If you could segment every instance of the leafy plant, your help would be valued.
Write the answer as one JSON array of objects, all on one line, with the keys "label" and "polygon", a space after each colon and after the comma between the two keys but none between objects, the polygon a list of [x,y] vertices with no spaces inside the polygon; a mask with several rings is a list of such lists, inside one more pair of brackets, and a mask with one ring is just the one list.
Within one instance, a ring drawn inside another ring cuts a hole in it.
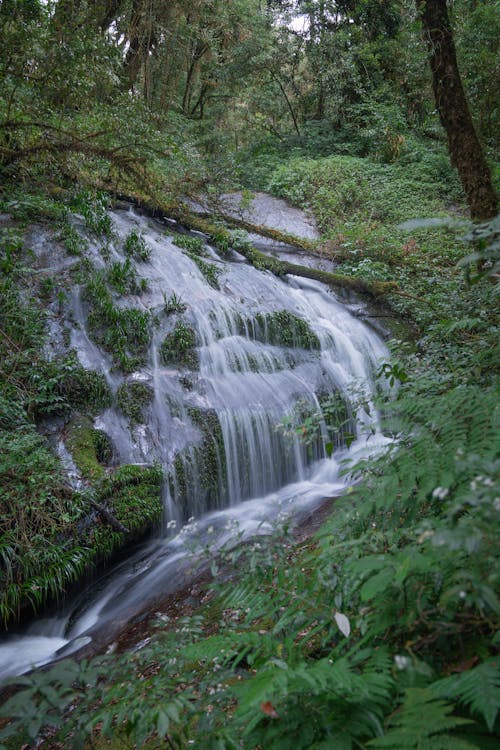
[{"label": "leafy plant", "polygon": [[107,283],[121,295],[132,294],[136,295],[145,291],[147,287],[147,283],[145,279],[137,280],[136,271],[128,257],[122,264],[120,261],[113,262],[106,272]]},{"label": "leafy plant", "polygon": [[169,315],[177,313],[181,314],[185,312],[188,306],[175,293],[171,293],[173,294],[167,299],[164,294],[164,310],[165,314]]},{"label": "leafy plant", "polygon": [[126,236],[124,244],[124,251],[126,255],[135,260],[143,262],[147,262],[151,256],[151,248],[147,245],[143,234],[136,230],[132,230]]},{"label": "leafy plant", "polygon": [[181,321],[177,321],[172,332],[167,335],[161,345],[160,350],[160,355],[161,359],[164,364],[171,364],[192,369],[196,368],[198,362],[198,358],[196,350],[196,334],[192,327]]},{"label": "leafy plant", "polygon": [[197,256],[205,254],[203,250],[205,243],[202,238],[185,234],[174,235],[173,244],[189,252],[188,254]]},{"label": "leafy plant", "polygon": [[126,382],[119,386],[116,394],[117,404],[121,411],[132,424],[143,422],[146,408],[152,402],[154,395],[152,388],[148,384],[138,381]]}]

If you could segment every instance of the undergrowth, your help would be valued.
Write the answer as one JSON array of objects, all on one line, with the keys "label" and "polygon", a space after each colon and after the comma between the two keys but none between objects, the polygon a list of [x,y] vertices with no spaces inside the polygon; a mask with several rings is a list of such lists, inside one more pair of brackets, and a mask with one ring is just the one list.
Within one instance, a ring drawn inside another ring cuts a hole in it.
[{"label": "undergrowth", "polygon": [[75,743],[91,737],[95,747],[106,747],[106,738],[147,748],[163,740],[171,748],[257,748],[321,750],[328,748],[454,748],[487,750],[496,746],[499,732],[500,680],[497,633],[500,607],[497,597],[500,572],[495,536],[500,513],[497,489],[499,416],[494,377],[470,370],[468,358],[460,359],[460,336],[448,342],[448,360],[454,356],[455,368],[442,367],[440,357],[397,349],[397,358],[380,368],[380,377],[400,381],[396,399],[382,398],[384,430],[395,439],[388,451],[348,468],[351,485],[314,541],[295,544],[284,528],[272,538],[230,548],[212,560],[214,597],[197,613],[177,622],[156,621],[157,635],[142,650],[116,658],[103,657],[19,680],[23,689],[3,707],[2,714],[18,718],[4,729],[5,738],[29,724],[28,736]]}]

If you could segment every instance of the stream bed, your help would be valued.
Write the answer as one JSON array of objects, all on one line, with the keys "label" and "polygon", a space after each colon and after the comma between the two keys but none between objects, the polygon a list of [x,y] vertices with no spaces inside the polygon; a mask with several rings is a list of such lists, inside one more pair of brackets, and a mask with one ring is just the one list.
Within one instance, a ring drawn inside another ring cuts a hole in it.
[{"label": "stream bed", "polygon": [[[97,415],[93,425],[111,440],[115,464],[161,464],[165,477],[163,491],[164,521],[156,536],[60,607],[57,612],[11,632],[0,641],[0,681],[82,648],[101,629],[118,630],[149,602],[182,586],[207,555],[259,534],[269,534],[286,519],[297,518],[346,488],[345,465],[383,448],[389,440],[381,433],[373,403],[375,370],[388,353],[382,337],[353,314],[361,303],[353,300],[352,309],[321,283],[294,277],[280,278],[252,267],[233,250],[222,256],[197,233],[175,235],[173,226],[153,220],[131,208],[111,212],[115,239],[104,248],[96,241],[90,244],[88,255],[92,269],[105,275],[113,264],[122,269],[128,258],[123,249],[131,233],[143,238],[150,253],[149,259],[132,263],[139,284],[133,293],[113,295],[119,309],[134,309],[150,315],[150,339],[142,361],[126,374],[117,367],[113,352],[103,349],[89,324],[90,307],[82,284],[73,284],[64,315],[54,311],[50,321],[53,355],[67,338],[83,366],[103,373],[115,397],[123,385],[144,384],[150,396],[138,419],[131,421],[115,404]],[[56,427],[50,436],[76,488],[82,482],[64,438],[64,431]],[[333,441],[320,414],[334,394],[342,405],[344,420]],[[307,417],[316,419],[318,434],[305,445],[295,428]],[[183,334],[185,341],[181,366],[168,352]],[[43,268],[48,239],[41,236],[33,248]],[[293,208],[294,233],[300,233],[299,217]],[[280,225],[286,226],[286,210],[280,205]],[[269,202],[263,201],[269,222]]]}]

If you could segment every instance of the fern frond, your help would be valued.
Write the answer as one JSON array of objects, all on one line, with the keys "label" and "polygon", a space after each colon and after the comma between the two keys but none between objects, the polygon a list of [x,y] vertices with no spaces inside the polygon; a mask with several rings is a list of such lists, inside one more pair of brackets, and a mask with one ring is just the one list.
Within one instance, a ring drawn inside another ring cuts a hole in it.
[{"label": "fern frond", "polygon": [[500,706],[500,657],[495,657],[472,669],[462,673],[445,678],[434,683],[430,686],[430,690],[439,698],[459,699],[458,701],[470,707],[471,711],[482,716],[487,724],[489,731],[493,729]]},{"label": "fern frond", "polygon": [[388,723],[389,729],[382,737],[378,737],[368,742],[368,747],[413,750],[459,750],[472,750],[475,746],[463,739],[450,736],[448,732],[464,725],[473,723],[471,720],[450,715],[454,709],[453,705],[436,698],[428,689],[411,688],[406,691],[406,697],[402,706],[393,714]]}]

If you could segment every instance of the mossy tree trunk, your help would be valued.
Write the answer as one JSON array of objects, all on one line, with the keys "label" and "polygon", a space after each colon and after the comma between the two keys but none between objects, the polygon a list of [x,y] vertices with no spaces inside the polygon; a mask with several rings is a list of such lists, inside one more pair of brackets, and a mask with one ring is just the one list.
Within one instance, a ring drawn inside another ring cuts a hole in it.
[{"label": "mossy tree trunk", "polygon": [[434,95],[441,122],[446,132],[451,159],[458,171],[466,195],[473,220],[488,220],[497,214],[497,198],[492,184],[491,175],[476,133],[460,76],[452,30],[446,0],[415,0],[421,20],[430,57],[430,62]]}]

